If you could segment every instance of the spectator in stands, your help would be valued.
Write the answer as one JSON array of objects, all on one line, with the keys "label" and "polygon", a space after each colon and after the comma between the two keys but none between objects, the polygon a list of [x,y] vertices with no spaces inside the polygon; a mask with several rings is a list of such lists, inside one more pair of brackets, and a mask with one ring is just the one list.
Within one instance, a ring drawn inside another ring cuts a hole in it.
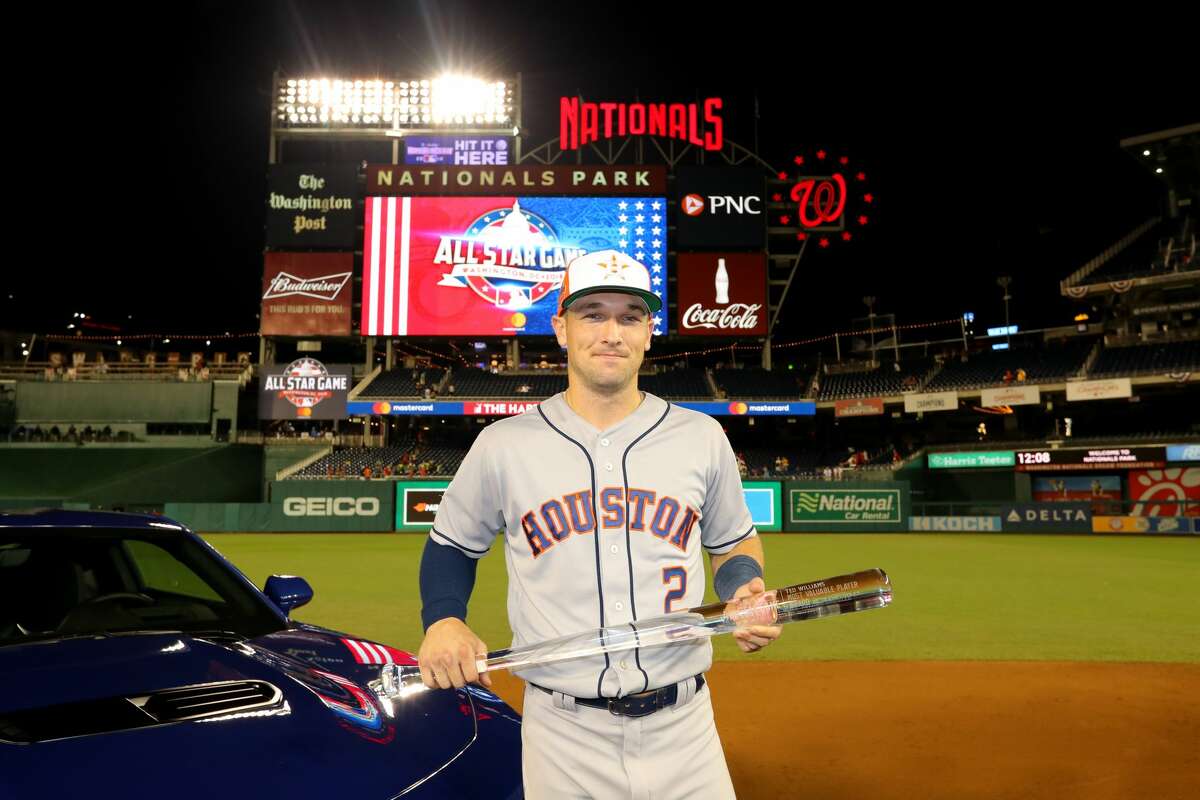
[{"label": "spectator in stands", "polygon": [[418,476],[422,478],[428,476],[428,462],[421,462],[418,469]]},{"label": "spectator in stands", "polygon": [[383,478],[391,478],[393,475],[393,470],[391,465],[385,465],[382,471]]},{"label": "spectator in stands", "polygon": [[367,480],[370,480],[372,477],[372,468],[368,465],[364,465],[362,471],[362,477]]},{"label": "spectator in stands", "polygon": [[332,463],[327,463],[326,468],[326,478],[333,478],[335,475],[335,469]]},{"label": "spectator in stands", "polygon": [[1006,369],[1003,374],[1002,380],[1005,385],[1012,384],[1014,377],[1013,373],[1011,369]]},{"label": "spectator in stands", "polygon": [[1025,382],[1027,378],[1027,374],[1024,368],[1018,368],[1016,374],[1016,382]]},{"label": "spectator in stands", "polygon": [[450,395],[454,395],[456,393],[456,389],[455,386],[452,382],[448,387],[448,391]]}]

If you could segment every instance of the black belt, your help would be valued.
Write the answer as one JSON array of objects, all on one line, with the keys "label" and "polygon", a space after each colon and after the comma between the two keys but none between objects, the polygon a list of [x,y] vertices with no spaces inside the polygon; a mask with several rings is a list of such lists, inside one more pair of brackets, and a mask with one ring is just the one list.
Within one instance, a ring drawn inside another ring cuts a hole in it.
[{"label": "black belt", "polygon": [[[576,705],[607,710],[616,716],[641,717],[651,714],[660,709],[672,706],[678,701],[678,684],[672,684],[665,687],[619,698],[573,698]],[[697,694],[705,684],[703,673],[695,676]],[[548,694],[554,694],[553,690],[531,683],[530,685]]]}]

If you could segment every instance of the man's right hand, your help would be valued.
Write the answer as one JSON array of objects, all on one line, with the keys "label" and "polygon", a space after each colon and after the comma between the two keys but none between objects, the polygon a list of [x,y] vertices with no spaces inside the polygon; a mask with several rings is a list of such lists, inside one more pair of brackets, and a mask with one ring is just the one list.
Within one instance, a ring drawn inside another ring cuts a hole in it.
[{"label": "man's right hand", "polygon": [[424,684],[430,688],[461,688],[470,683],[478,682],[491,689],[491,678],[487,672],[479,673],[476,666],[476,661],[486,657],[487,647],[462,620],[455,617],[447,617],[430,625],[418,653],[419,668]]}]

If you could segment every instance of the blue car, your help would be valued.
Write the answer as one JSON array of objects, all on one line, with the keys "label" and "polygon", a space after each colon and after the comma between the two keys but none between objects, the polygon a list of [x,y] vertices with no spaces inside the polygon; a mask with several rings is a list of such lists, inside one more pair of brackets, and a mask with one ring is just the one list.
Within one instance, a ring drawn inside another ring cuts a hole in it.
[{"label": "blue car", "polygon": [[399,699],[382,699],[368,687],[385,663],[413,664],[410,653],[289,619],[289,611],[311,600],[312,590],[302,578],[272,576],[262,592],[205,541],[181,525],[161,517],[97,512],[0,512],[0,798],[120,797],[225,800],[232,798],[521,798],[520,717],[494,694],[475,686],[456,691],[420,691]]}]

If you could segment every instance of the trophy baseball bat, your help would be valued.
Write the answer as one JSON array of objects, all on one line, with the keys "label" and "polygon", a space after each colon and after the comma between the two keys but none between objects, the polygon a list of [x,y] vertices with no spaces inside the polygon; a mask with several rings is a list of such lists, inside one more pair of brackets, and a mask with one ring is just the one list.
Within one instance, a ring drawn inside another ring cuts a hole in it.
[{"label": "trophy baseball bat", "polygon": [[[671,645],[710,637],[757,625],[776,625],[888,606],[893,598],[889,577],[879,568],[766,591],[754,597],[715,603],[622,625],[601,628],[522,646],[493,651],[475,662],[478,672],[539,666],[592,656],[641,648]],[[368,685],[381,697],[396,698],[425,689],[418,667],[393,665],[382,667],[379,679]]]}]

